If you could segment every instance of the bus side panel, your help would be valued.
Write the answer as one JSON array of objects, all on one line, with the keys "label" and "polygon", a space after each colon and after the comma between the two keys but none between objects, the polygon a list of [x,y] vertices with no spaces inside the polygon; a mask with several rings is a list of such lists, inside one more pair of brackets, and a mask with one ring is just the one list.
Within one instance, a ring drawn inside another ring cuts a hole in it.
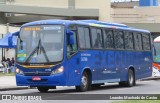
[{"label": "bus side panel", "polygon": [[83,73],[85,69],[90,69],[90,70],[92,74],[92,82],[93,84],[98,83],[99,83],[99,79],[100,81],[102,77],[101,73],[103,68],[103,50],[93,50],[95,51],[91,50],[93,51],[89,50],[84,50],[86,51],[81,51],[81,52],[80,67],[79,65],[81,73],[81,74]]},{"label": "bus side panel", "polygon": [[117,76],[116,65],[116,59],[120,58],[119,57],[117,53],[116,55],[116,51],[112,50],[107,50],[105,51],[104,52],[104,57],[103,55],[104,61],[103,66],[104,66],[103,70],[101,74],[103,77],[100,79],[104,80],[108,80],[106,79],[112,80],[110,81],[111,83],[113,79],[114,80],[120,77]]},{"label": "bus side panel", "polygon": [[104,52],[105,56],[104,54],[105,58],[105,62],[107,63],[104,63],[104,71],[106,68],[106,72],[100,75],[103,75],[103,79],[109,79],[113,80],[111,82],[127,81],[128,79],[128,71],[129,67],[133,66],[135,62],[134,57],[134,52],[128,51],[119,51],[121,50],[116,51],[112,50],[114,51],[109,50]]},{"label": "bus side panel", "polygon": [[135,78],[138,79],[139,79],[151,76],[151,67],[152,59],[151,52],[142,52],[122,51],[115,51],[109,50],[105,51],[101,50],[97,50],[90,52],[90,50],[86,50],[84,51],[80,51],[75,55],[68,60],[66,64],[66,68],[68,72],[68,77],[67,75],[68,80],[67,81],[67,85],[79,85],[83,71],[83,70],[87,68],[91,70],[92,76],[92,83],[95,84],[97,83],[112,82],[127,81],[128,79],[128,71],[129,67],[133,67],[135,70]]},{"label": "bus side panel", "polygon": [[117,75],[120,79],[120,81],[127,81],[128,79],[128,68],[133,65],[134,62],[132,61],[133,59],[133,52],[127,51],[117,51],[116,56],[116,69]]},{"label": "bus side panel", "polygon": [[146,52],[141,52],[137,53],[136,58],[134,59],[139,60],[135,63],[137,64],[136,67],[136,72],[137,70],[136,75],[136,79],[140,79],[144,78],[149,77],[152,75],[152,52],[148,52],[150,51]]},{"label": "bus side panel", "polygon": [[92,51],[88,50],[83,50],[85,51],[80,51],[75,55],[68,60],[66,64],[67,64],[66,66],[68,70],[68,76],[67,85],[80,85],[80,80],[82,79],[80,79],[85,69],[89,69],[91,71],[92,75],[92,83],[99,83],[99,80],[103,79],[103,78],[101,74],[101,73],[103,69],[103,51],[99,50]]}]

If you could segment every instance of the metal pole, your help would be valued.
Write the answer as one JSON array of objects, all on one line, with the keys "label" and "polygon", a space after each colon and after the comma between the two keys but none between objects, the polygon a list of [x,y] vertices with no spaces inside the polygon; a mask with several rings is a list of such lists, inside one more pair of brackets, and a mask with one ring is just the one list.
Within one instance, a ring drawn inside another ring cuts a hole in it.
[{"label": "metal pole", "polygon": [[5,47],[4,49],[4,58],[5,56]]},{"label": "metal pole", "polygon": [[[8,34],[9,30],[9,23],[6,23],[6,31]],[[6,55],[5,54],[6,50],[4,47],[4,58]]]},{"label": "metal pole", "polygon": [[[2,49],[2,60],[3,58],[3,47]],[[2,33],[2,37],[3,39],[3,35]]]}]

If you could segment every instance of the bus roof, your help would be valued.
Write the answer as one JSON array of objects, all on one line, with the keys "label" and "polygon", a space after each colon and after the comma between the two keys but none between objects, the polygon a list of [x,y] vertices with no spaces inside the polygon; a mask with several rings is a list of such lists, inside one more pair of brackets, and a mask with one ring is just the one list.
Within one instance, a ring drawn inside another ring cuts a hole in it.
[{"label": "bus roof", "polygon": [[160,36],[156,37],[153,41],[154,42],[160,42]]},{"label": "bus roof", "polygon": [[80,20],[80,21],[88,23],[100,24],[101,25],[112,26],[125,27],[129,27],[127,25],[123,24],[116,23],[104,22],[99,21],[95,20]]},{"label": "bus roof", "polygon": [[104,22],[99,21],[95,20],[58,20],[54,19],[52,20],[43,20],[31,22],[21,25],[23,26],[21,27],[26,26],[43,25],[48,25],[46,24],[50,25],[55,24],[59,25],[63,25],[76,24],[89,26],[100,27],[112,28],[116,29],[120,29],[132,31],[144,32],[151,33],[147,30],[139,29],[132,28],[127,26],[128,25],[116,23]]}]

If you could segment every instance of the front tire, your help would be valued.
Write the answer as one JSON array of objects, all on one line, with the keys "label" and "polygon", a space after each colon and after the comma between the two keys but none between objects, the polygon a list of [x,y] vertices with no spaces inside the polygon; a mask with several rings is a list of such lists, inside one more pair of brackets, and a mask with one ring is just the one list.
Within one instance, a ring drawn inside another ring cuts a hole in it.
[{"label": "front tire", "polygon": [[90,81],[89,76],[86,72],[84,72],[81,79],[81,83],[80,86],[76,86],[76,90],[81,92],[85,92],[85,91],[89,90],[90,85]]},{"label": "front tire", "polygon": [[43,93],[48,92],[49,88],[47,87],[37,87],[38,90]]}]

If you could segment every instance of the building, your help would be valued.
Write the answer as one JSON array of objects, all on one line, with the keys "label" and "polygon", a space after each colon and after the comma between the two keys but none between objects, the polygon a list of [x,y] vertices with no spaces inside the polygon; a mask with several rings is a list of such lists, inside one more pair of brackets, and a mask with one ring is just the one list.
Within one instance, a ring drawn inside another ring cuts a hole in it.
[{"label": "building", "polygon": [[[129,2],[125,3],[127,2],[116,3],[118,2],[112,3],[111,17],[113,21],[119,23],[123,23],[129,26],[142,29],[146,29],[152,32],[152,35],[154,38],[160,35],[160,28],[159,30],[160,24],[160,6],[159,6],[155,4],[155,7],[152,2],[151,4],[150,2],[151,6],[146,6],[146,4],[145,4],[141,6],[139,6],[139,2],[138,1],[132,1],[134,2]],[[149,2],[152,1],[157,1],[159,0],[148,0]],[[147,0],[141,0],[144,2]],[[126,3],[129,6],[125,6]],[[159,1],[160,4],[160,0]]]},{"label": "building", "polygon": [[1,1],[0,6],[1,17],[0,22],[2,23],[21,24],[37,20],[48,19],[98,19],[102,21],[110,21],[110,0],[100,0],[100,2],[97,2],[97,0],[0,0]]},{"label": "building", "polygon": [[[94,0],[0,0],[0,31],[1,29],[0,34],[5,34],[10,31],[15,31],[19,30],[19,27],[12,26],[15,25],[20,25],[24,23],[38,20],[49,19],[64,19],[69,20],[90,19],[94,19],[102,21],[121,23],[127,24],[129,26],[141,29],[145,29],[150,30],[154,38],[155,37],[160,35],[160,28],[159,30],[160,24],[160,6],[157,6],[160,4],[160,0],[141,0],[140,2],[136,0],[136,1],[132,0],[128,1],[129,0],[122,0],[125,2],[111,2],[111,0],[98,0],[100,1]],[[150,3],[146,5],[146,1]],[[115,0],[118,1],[120,0]],[[152,1],[153,3],[150,2]]]},{"label": "building", "polygon": [[[14,25],[20,25],[24,23],[38,20],[49,19],[67,19],[71,20],[88,19],[94,19],[102,21],[121,23],[123,23],[133,27],[150,30],[155,37],[160,34],[160,28],[159,30],[160,22],[160,11],[159,13],[160,7],[158,1],[159,0],[140,0],[140,2],[136,0],[129,0],[131,1],[125,0],[120,0],[125,2],[120,2],[117,0],[118,2],[112,2],[111,4],[111,0],[99,0],[101,1],[93,0],[0,0],[0,24],[6,24],[8,23]],[[1,31],[0,34],[2,34]]]}]

